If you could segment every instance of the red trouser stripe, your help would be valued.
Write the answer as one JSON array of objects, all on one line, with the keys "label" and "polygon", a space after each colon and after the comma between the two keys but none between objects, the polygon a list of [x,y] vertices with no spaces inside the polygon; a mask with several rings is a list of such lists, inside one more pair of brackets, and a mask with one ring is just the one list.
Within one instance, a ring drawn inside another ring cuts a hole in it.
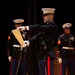
[{"label": "red trouser stripe", "polygon": [[47,75],[50,75],[50,57],[48,55],[48,60],[47,64],[48,62],[47,67]]},{"label": "red trouser stripe", "polygon": [[62,75],[62,62],[60,65],[60,75]]},{"label": "red trouser stripe", "polygon": [[10,62],[10,64],[9,68],[10,66],[9,71],[10,75],[12,75],[12,66]]}]

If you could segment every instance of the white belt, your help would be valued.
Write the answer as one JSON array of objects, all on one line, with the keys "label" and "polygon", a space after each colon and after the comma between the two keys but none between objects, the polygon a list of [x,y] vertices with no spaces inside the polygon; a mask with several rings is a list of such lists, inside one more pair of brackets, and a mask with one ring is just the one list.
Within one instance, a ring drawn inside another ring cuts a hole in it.
[{"label": "white belt", "polygon": [[13,47],[22,47],[19,45],[13,45]]},{"label": "white belt", "polygon": [[75,48],[71,47],[62,47],[62,49],[69,49],[73,50]]}]

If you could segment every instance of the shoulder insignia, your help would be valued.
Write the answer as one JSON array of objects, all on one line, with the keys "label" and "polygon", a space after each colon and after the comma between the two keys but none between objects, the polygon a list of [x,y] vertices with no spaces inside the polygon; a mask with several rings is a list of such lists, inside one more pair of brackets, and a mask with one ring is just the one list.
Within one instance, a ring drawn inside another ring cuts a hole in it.
[{"label": "shoulder insignia", "polygon": [[57,43],[59,46],[61,43],[61,41],[59,39]]},{"label": "shoulder insignia", "polygon": [[8,36],[8,40],[10,40],[10,36]]}]

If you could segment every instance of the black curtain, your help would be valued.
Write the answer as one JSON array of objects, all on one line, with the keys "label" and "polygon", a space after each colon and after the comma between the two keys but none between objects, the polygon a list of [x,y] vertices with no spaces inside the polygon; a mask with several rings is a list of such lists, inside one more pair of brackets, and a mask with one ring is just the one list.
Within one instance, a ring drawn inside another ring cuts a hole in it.
[{"label": "black curtain", "polygon": [[[36,57],[37,53],[37,43],[32,43],[30,46],[29,50],[28,51],[28,55],[27,53],[28,57],[27,56],[28,60],[27,62],[28,64],[27,63],[28,74],[31,75],[38,75],[38,69]],[[26,23],[27,25],[31,25],[38,24],[38,20],[37,13],[38,10],[37,3],[38,5],[37,0],[27,0],[27,4],[26,9],[27,9],[26,14]],[[34,32],[29,33],[30,37],[30,38],[34,36],[37,32],[36,31]]]}]

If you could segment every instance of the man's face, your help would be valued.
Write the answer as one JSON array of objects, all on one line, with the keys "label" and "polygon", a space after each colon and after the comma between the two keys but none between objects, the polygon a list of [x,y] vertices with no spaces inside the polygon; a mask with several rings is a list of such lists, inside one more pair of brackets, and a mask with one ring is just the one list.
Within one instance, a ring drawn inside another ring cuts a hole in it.
[{"label": "man's face", "polygon": [[53,14],[45,14],[44,13],[43,18],[44,23],[46,23],[50,21],[52,18],[53,20]]},{"label": "man's face", "polygon": [[21,24],[15,24],[15,27],[18,28],[19,27],[23,25]]},{"label": "man's face", "polygon": [[65,35],[66,34],[70,34],[71,30],[70,28],[64,28]]}]

